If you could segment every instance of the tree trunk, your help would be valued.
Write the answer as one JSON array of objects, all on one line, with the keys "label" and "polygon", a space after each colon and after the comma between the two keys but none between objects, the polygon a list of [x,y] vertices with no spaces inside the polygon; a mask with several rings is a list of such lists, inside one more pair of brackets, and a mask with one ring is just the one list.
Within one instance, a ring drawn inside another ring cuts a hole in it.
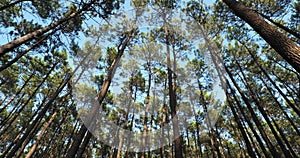
[{"label": "tree trunk", "polygon": [[6,5],[0,7],[0,11],[2,11],[15,5],[22,2],[29,1],[33,1],[31,0],[17,0],[17,1],[10,3]]},{"label": "tree trunk", "polygon": [[[271,151],[271,154],[273,154],[273,156],[276,156],[277,152],[278,153],[268,138],[259,120],[256,115],[256,114],[253,109],[248,98],[243,94],[243,92],[238,85],[234,79],[231,73],[228,69],[226,65],[225,68],[225,69],[231,80],[234,85],[240,94],[248,109],[254,122],[258,129],[260,133],[266,142],[266,143]],[[227,80],[227,84],[229,85],[229,83]],[[235,99],[237,100],[236,97]]]},{"label": "tree trunk", "polygon": [[55,111],[52,115],[48,122],[46,124],[37,138],[35,144],[31,147],[29,151],[26,155],[25,158],[30,158],[34,153],[37,148],[39,143],[43,137],[44,135],[44,134],[52,122],[56,116],[57,115],[57,111]]},{"label": "tree trunk", "polygon": [[250,157],[256,157],[249,140],[243,126],[242,125],[240,120],[234,107],[233,108],[233,104],[231,98],[228,93],[226,93],[227,95],[228,100],[228,104],[231,110],[233,115],[234,115],[234,118],[238,126],[238,128],[240,131],[244,139],[248,153]]},{"label": "tree trunk", "polygon": [[256,59],[255,61],[255,57],[254,55],[249,48],[245,45],[243,45],[247,50],[248,52],[251,56],[255,62],[261,70],[263,73],[272,84],[275,88],[285,100],[288,104],[298,115],[299,117],[300,115],[300,111],[287,97],[283,92],[277,85],[270,77],[263,67],[261,65]]},{"label": "tree trunk", "polygon": [[[171,110],[172,121],[173,125],[173,133],[175,140],[174,139],[175,154],[175,158],[181,158],[183,157],[182,152],[182,142],[180,137],[176,138],[179,134],[178,123],[178,119],[176,113],[176,108],[177,104],[176,97],[176,93],[174,89],[173,78],[173,76],[175,72],[171,70],[171,63],[170,52],[170,48],[169,46],[171,42],[169,40],[169,33],[166,22],[164,27],[166,43],[167,57],[167,68],[168,80],[169,98],[169,102]],[[165,18],[164,20],[166,21]]]},{"label": "tree trunk", "polygon": [[88,9],[96,0],[92,0],[90,3],[86,4],[79,10],[73,13],[68,16],[64,17],[57,21],[43,28],[37,30],[33,32],[27,34],[10,42],[0,46],[0,57],[1,57],[6,53],[29,41],[46,33],[54,29],[60,25],[78,16],[84,11]]},{"label": "tree trunk", "polygon": [[[24,83],[21,88],[17,91],[11,99],[4,105],[3,106],[0,110],[0,114],[5,110],[3,109],[7,109],[7,107],[11,104],[13,100],[15,100],[20,93],[25,89],[25,87],[34,76],[36,74],[32,73],[29,77]],[[4,125],[3,121],[6,119],[2,119],[1,121],[2,121],[0,124],[0,126]],[[24,92],[20,98],[23,98],[25,94],[24,95]],[[4,103],[6,99],[4,99],[2,103],[2,104]],[[1,104],[0,106],[2,106]],[[14,111],[13,109],[12,111]]]},{"label": "tree trunk", "polygon": [[[269,155],[265,149],[265,148],[262,142],[260,137],[259,137],[250,120],[250,119],[245,113],[242,107],[240,106],[239,106],[243,117],[244,117],[248,125],[256,138],[256,139],[259,144],[261,149],[266,157],[269,157]],[[246,82],[242,82],[246,85],[246,87],[250,88],[248,84],[247,83],[249,82],[246,77],[242,69],[242,68],[236,58],[235,61],[245,81]],[[267,144],[269,148],[275,148],[271,145],[268,145],[268,142]],[[235,99],[238,105],[239,103],[238,101],[235,97]],[[265,140],[269,138],[263,138]],[[274,150],[276,149],[271,149],[271,151]],[[273,154],[273,156],[277,156],[275,155]]]},{"label": "tree trunk", "polygon": [[[25,131],[21,138],[18,141],[15,145],[10,152],[9,152],[7,157],[13,157],[18,149],[22,146],[23,142],[32,134],[31,131],[34,130],[34,129],[38,123],[45,115],[47,111],[48,111],[52,104],[59,94],[64,88],[67,84],[69,80],[70,80],[72,75],[71,75],[65,79],[63,82],[57,89],[47,103],[47,104],[44,105],[42,110],[39,113],[33,122],[29,125],[28,126]],[[76,71],[75,69],[74,72]]]},{"label": "tree trunk", "polygon": [[299,39],[300,39],[300,35],[299,33],[292,30],[280,23],[275,21],[268,16],[264,15],[263,13],[259,13],[259,15],[260,15],[264,18],[271,22],[273,24],[285,31],[289,33],[295,37]]},{"label": "tree trunk", "polygon": [[84,152],[86,149],[88,145],[88,143],[89,143],[92,136],[92,133],[88,131],[85,137],[83,142],[82,143],[82,144],[77,153],[77,157],[80,158],[83,156]]},{"label": "tree trunk", "polygon": [[235,15],[239,17],[250,25],[265,41],[289,63],[290,63],[293,68],[298,72],[300,72],[300,47],[298,46],[290,39],[277,30],[276,28],[269,24],[255,12],[248,8],[240,2],[238,2],[234,0],[223,0],[232,11]]},{"label": "tree trunk", "polygon": [[[53,63],[53,65],[49,71],[40,83],[35,89],[34,91],[23,105],[22,104],[16,113],[18,113],[14,115],[13,116],[14,112],[11,112],[4,120],[7,120],[8,121],[10,116],[13,115],[12,118],[11,118],[9,123],[8,123],[5,121],[2,122],[1,125],[3,122],[3,127],[5,124],[9,124],[6,126],[11,126],[12,124],[23,110],[30,102],[33,97],[35,96],[38,91],[46,81],[47,79],[55,68],[58,63],[57,61],[54,65]],[[1,130],[1,134],[5,133],[7,129],[7,128],[2,131]],[[29,120],[28,122],[30,122],[33,118],[36,115],[33,115]],[[38,111],[42,106],[41,104],[37,110]],[[19,101],[22,101],[22,99],[21,97]],[[17,106],[16,105],[14,109],[18,107],[19,106]],[[26,126],[22,127],[25,128],[25,127]]]},{"label": "tree trunk", "polygon": [[32,47],[27,48],[27,49],[20,52],[18,52],[18,53],[12,60],[7,63],[3,64],[0,68],[0,72],[11,66],[12,64],[16,62],[27,53],[37,47],[40,46],[41,42],[47,38],[51,35],[52,35],[58,30],[56,29],[54,30],[46,35],[45,35],[31,46]]},{"label": "tree trunk", "polygon": [[[98,101],[99,104],[94,106],[91,113],[89,115],[86,122],[91,123],[96,121],[93,119],[96,114],[97,110],[98,112],[99,106],[103,101],[107,93],[113,78],[115,72],[117,68],[119,62],[125,50],[125,49],[129,43],[129,42],[133,36],[134,32],[135,34],[134,29],[131,33],[122,38],[121,43],[118,48],[118,53],[114,60],[109,68],[108,73],[103,84],[99,93],[97,97]],[[66,157],[67,158],[72,158],[75,156],[78,149],[82,141],[87,130],[88,129],[84,126],[86,125],[82,125],[80,132],[76,135],[74,142],[71,147],[68,151]]]}]

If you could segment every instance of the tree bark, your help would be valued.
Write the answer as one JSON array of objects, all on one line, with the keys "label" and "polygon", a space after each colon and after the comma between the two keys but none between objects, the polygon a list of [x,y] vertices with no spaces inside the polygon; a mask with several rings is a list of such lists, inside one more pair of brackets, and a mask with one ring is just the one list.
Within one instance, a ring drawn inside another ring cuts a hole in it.
[{"label": "tree bark", "polygon": [[173,126],[173,132],[175,140],[174,139],[175,154],[175,158],[181,158],[183,157],[182,150],[182,142],[180,137],[176,137],[179,136],[178,121],[178,119],[176,113],[176,108],[177,104],[176,97],[176,93],[174,87],[173,80],[173,76],[175,72],[171,70],[171,63],[170,52],[170,48],[169,46],[171,42],[169,40],[169,33],[168,29],[166,25],[167,25],[165,18],[164,16],[165,25],[164,27],[166,43],[167,57],[167,71],[168,81],[169,99],[169,104],[171,109],[171,113]]},{"label": "tree bark", "polygon": [[83,142],[82,143],[82,144],[77,153],[77,157],[79,158],[83,157],[84,151],[85,151],[87,147],[89,142],[90,142],[90,140],[92,137],[92,133],[88,131],[85,137]]},{"label": "tree bark", "polygon": [[37,148],[39,143],[42,139],[46,131],[56,116],[57,115],[57,111],[55,111],[54,114],[52,114],[51,118],[49,120],[46,124],[37,138],[35,143],[34,144],[30,149],[28,153],[26,154],[25,158],[30,158],[34,153]]},{"label": "tree bark", "polygon": [[[129,43],[129,42],[133,36],[134,32],[135,33],[133,29],[131,33],[131,34],[126,35],[121,41],[119,46],[118,47],[118,53],[114,60],[109,68],[108,73],[103,84],[101,88],[101,90],[98,95],[98,100],[99,104],[94,106],[91,113],[89,115],[87,119],[90,124],[96,120],[93,120],[94,117],[99,108],[99,106],[103,101],[107,93],[113,78],[115,72],[117,68],[119,62],[125,50],[125,49]],[[73,158],[76,154],[79,147],[83,139],[85,134],[87,131],[87,129],[85,125],[82,125],[80,132],[75,136],[75,138],[74,142],[71,147],[68,151],[66,157],[67,158]]]},{"label": "tree bark", "polygon": [[234,116],[235,121],[237,122],[238,128],[240,131],[244,139],[246,146],[246,148],[250,157],[256,157],[249,140],[243,126],[242,125],[242,124],[238,116],[236,110],[235,112],[235,108],[233,106],[231,98],[228,93],[226,93],[227,95],[228,100],[228,104],[231,109],[232,113]]},{"label": "tree bark", "polygon": [[239,17],[250,25],[270,46],[277,52],[298,72],[300,72],[300,47],[296,45],[293,41],[277,30],[276,28],[269,24],[255,12],[248,8],[243,4],[242,3],[235,0],[223,0],[223,1],[232,11],[235,15]]},{"label": "tree bark", "polygon": [[17,47],[35,38],[45,34],[46,33],[54,29],[60,25],[78,16],[84,11],[88,9],[96,0],[92,0],[90,3],[86,4],[79,10],[73,13],[68,16],[64,17],[57,21],[43,28],[37,30],[33,32],[27,34],[10,42],[0,46],[0,57],[1,57],[8,52],[11,51]]},{"label": "tree bark", "polygon": [[300,111],[297,107],[297,106],[292,103],[287,97],[284,93],[271,78],[262,66],[256,59],[255,61],[255,57],[254,55],[249,48],[245,45],[243,45],[247,50],[248,52],[251,56],[260,69],[267,78],[272,84],[276,90],[277,90],[287,103],[295,112],[297,114],[298,114],[299,117],[300,115]]},{"label": "tree bark", "polygon": [[[17,91],[11,99],[4,105],[3,105],[4,106],[0,105],[1,106],[3,107],[0,109],[0,115],[4,110],[5,109],[13,102],[11,101],[14,101],[17,97],[25,88],[29,82],[34,76],[36,74],[32,73],[29,77],[24,83],[21,88]],[[5,119],[2,119],[0,125],[1,127],[2,125],[2,124]],[[19,98],[23,98],[24,96],[24,92],[21,97]],[[5,102],[5,98],[2,103],[3,104]],[[13,109],[12,111],[14,111]]]},{"label": "tree bark", "polygon": [[2,11],[15,5],[19,3],[29,1],[33,1],[31,0],[17,0],[17,1],[10,3],[1,7],[0,6],[0,11]]},{"label": "tree bark", "polygon": [[[242,90],[234,79],[231,72],[229,70],[225,64],[225,69],[231,80],[234,85],[240,94],[242,98],[242,99],[245,103],[250,113],[252,118],[260,133],[266,142],[266,143],[270,150],[272,155],[276,156],[277,152],[273,145],[268,138],[259,120],[251,105],[250,101],[245,95]],[[227,85],[229,85],[229,83],[227,80]],[[232,87],[231,89],[233,90]]]},{"label": "tree bark", "polygon": [[54,30],[46,35],[45,35],[31,46],[32,47],[28,47],[27,49],[20,52],[15,56],[17,57],[15,57],[7,63],[3,64],[0,68],[0,72],[11,66],[12,64],[16,62],[27,53],[37,47],[40,46],[41,42],[47,38],[51,35],[52,35],[58,30],[56,29]]},{"label": "tree bark", "polygon": [[281,29],[287,32],[297,38],[300,39],[300,35],[299,33],[292,30],[280,23],[275,21],[268,16],[264,15],[263,13],[259,13],[259,15],[260,15],[269,21],[273,24],[280,28]]}]

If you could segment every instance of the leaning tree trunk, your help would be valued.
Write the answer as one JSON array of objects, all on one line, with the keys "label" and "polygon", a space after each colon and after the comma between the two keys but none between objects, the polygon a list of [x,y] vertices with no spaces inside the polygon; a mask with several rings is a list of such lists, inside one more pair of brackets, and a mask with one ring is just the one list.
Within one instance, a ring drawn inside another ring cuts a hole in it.
[{"label": "leaning tree trunk", "polygon": [[[118,48],[118,53],[114,60],[109,68],[107,76],[101,88],[101,90],[98,95],[98,99],[99,105],[102,103],[107,93],[113,78],[115,71],[120,60],[125,50],[125,49],[129,43],[129,42],[133,36],[134,32],[135,34],[134,30],[129,33],[132,33],[127,35],[122,39],[121,43]],[[79,147],[82,142],[85,135],[88,129],[84,126],[86,125],[82,125],[80,130],[78,134],[75,137],[75,138],[74,142],[70,148],[67,153],[66,158],[73,158],[76,154]],[[96,114],[96,112],[99,108],[99,106],[94,106],[92,110],[92,113],[88,116],[87,120],[89,120],[88,122],[94,121],[93,120],[93,118]]]},{"label": "leaning tree trunk", "polygon": [[14,6],[19,3],[28,1],[32,1],[30,0],[17,0],[17,1],[4,5],[0,7],[0,11],[2,11],[9,8]]},{"label": "leaning tree trunk", "polygon": [[275,25],[281,29],[287,32],[297,38],[300,39],[300,34],[297,32],[293,30],[292,30],[284,25],[280,23],[275,21],[268,16],[263,14],[264,13],[259,13],[259,15],[260,15],[269,21],[273,24]]},{"label": "leaning tree trunk", "polygon": [[45,27],[32,32],[27,34],[12,41],[1,46],[0,47],[0,57],[1,57],[8,52],[18,47],[23,44],[36,38],[37,37],[41,36],[50,31],[55,29],[56,28],[60,25],[78,16],[92,6],[92,4],[94,4],[96,0],[92,0],[90,3],[86,4],[79,10],[67,16],[62,18],[55,22],[50,24],[51,25],[45,26]]},{"label": "leaning tree trunk", "polygon": [[[239,93],[240,93],[242,99],[246,105],[246,106],[250,113],[251,118],[252,117],[255,124],[262,137],[265,141],[271,152],[275,157],[278,153],[273,145],[267,136],[263,128],[263,127],[254,111],[254,110],[251,105],[250,101],[245,95],[233,77],[232,73],[229,70],[225,64],[224,67],[226,71],[229,76],[229,77]],[[227,84],[229,85],[229,83],[227,80]],[[230,85],[229,88],[231,88]]]},{"label": "leaning tree trunk", "polygon": [[234,116],[234,118],[237,124],[238,128],[240,131],[245,142],[247,151],[248,151],[249,156],[254,157],[256,157],[254,151],[253,152],[252,147],[247,135],[243,126],[237,114],[237,112],[236,112],[234,107],[233,106],[231,98],[228,93],[226,93],[228,100],[228,104],[231,109],[232,113]]},{"label": "leaning tree trunk", "polygon": [[235,0],[223,0],[232,11],[235,15],[239,17],[250,25],[265,41],[289,63],[297,72],[300,72],[300,47],[296,45],[293,41],[277,30],[276,28],[269,24],[255,12],[248,8],[240,2],[238,2]]}]

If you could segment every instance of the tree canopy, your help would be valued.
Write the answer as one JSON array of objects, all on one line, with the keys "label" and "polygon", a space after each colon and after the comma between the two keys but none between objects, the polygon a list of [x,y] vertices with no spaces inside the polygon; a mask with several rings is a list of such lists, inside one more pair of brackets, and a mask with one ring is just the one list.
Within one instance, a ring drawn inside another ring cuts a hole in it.
[{"label": "tree canopy", "polygon": [[190,158],[215,157],[282,157],[293,158],[300,157],[300,12],[300,0],[260,0],[256,1],[236,0],[186,0],[50,0],[46,1],[30,0],[1,0],[0,5],[0,157],[69,157],[101,157],[105,158],[138,157],[144,158],[161,157]]}]

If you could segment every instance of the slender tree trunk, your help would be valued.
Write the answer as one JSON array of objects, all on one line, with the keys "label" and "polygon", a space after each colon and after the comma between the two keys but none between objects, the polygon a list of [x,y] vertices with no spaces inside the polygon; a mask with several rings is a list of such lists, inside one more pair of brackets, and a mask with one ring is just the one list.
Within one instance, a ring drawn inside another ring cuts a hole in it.
[{"label": "slender tree trunk", "polygon": [[255,12],[248,8],[240,2],[239,2],[235,0],[223,0],[232,11],[235,15],[239,17],[250,25],[266,42],[270,44],[270,46],[284,58],[287,62],[291,64],[292,67],[298,72],[300,72],[300,47],[296,45],[293,41],[277,30],[276,28],[269,24]]},{"label": "slender tree trunk", "polygon": [[260,15],[264,18],[271,22],[271,23],[275,25],[281,29],[289,33],[295,37],[299,39],[300,39],[300,35],[299,33],[292,30],[280,23],[275,21],[268,16],[264,15],[263,13],[259,13],[259,15]]},{"label": "slender tree trunk", "polygon": [[[123,129],[121,129],[121,136],[119,137],[119,141],[117,154],[116,158],[120,158],[121,156],[122,148],[124,140],[124,136],[125,130],[129,130],[128,129],[129,119],[130,120],[129,116],[130,106],[132,106],[132,100],[130,99],[127,104],[126,110],[127,112],[125,117],[126,119],[126,121],[125,121]],[[130,139],[126,139],[124,144],[128,146],[125,146],[125,150],[126,148],[127,147],[131,147],[127,145],[130,144]],[[136,93],[138,89],[136,85],[135,87],[135,94],[133,102],[135,102],[136,97]],[[132,90],[131,90],[130,91],[130,96],[132,96]],[[124,156],[126,156],[126,150],[124,153]],[[133,85],[131,83],[131,88],[129,88],[132,89]],[[132,73],[131,78],[133,78],[134,77]],[[131,129],[132,129],[132,125],[130,126],[129,127]],[[133,121],[133,119],[131,120]],[[131,123],[133,124],[133,122]]]},{"label": "slender tree trunk", "polygon": [[283,92],[277,85],[270,77],[263,67],[261,65],[256,59],[254,55],[250,49],[245,45],[243,45],[248,51],[248,52],[251,56],[260,69],[267,78],[272,84],[275,88],[285,100],[288,104],[298,115],[299,117],[300,115],[300,111],[286,96]]},{"label": "slender tree trunk", "polygon": [[69,76],[67,73],[66,77],[67,76],[61,84],[56,90],[51,97],[47,103],[45,104],[36,117],[35,120],[33,120],[31,124],[29,124],[21,138],[17,141],[15,145],[8,154],[7,156],[9,157],[13,157],[18,149],[22,146],[23,142],[30,136],[32,131],[38,124],[42,117],[44,117],[46,112],[47,112],[57,97],[60,93],[66,86],[70,80],[71,78],[79,68],[84,60],[87,60],[85,59],[89,56],[86,56],[80,64],[75,69]]},{"label": "slender tree trunk", "polygon": [[[11,126],[12,124],[20,114],[21,112],[30,101],[37,92],[39,89],[44,83],[46,79],[47,79],[54,69],[56,65],[56,64],[52,66],[52,67],[43,79],[42,81],[37,87],[33,93],[25,103],[21,107],[18,111],[17,114],[13,115],[13,118],[11,118],[9,124],[8,122],[8,126]],[[22,142],[20,140],[18,141],[19,137],[17,137],[14,140],[6,149],[3,153],[3,155],[6,155],[13,146],[14,145],[18,142],[18,143],[22,143],[26,140],[26,136],[27,137],[29,133],[26,135],[24,135],[22,136],[23,140]],[[27,126],[23,126],[19,132],[19,136],[20,136],[24,129],[29,129],[25,127]],[[32,121],[35,114],[30,118],[29,117],[28,123]],[[3,134],[9,129],[7,128],[2,131],[1,130],[1,134]],[[15,150],[14,153],[18,150],[17,149],[22,145],[20,144],[17,145],[21,145],[17,148],[12,148]],[[29,131],[27,132],[31,132],[33,128],[33,126]],[[44,99],[42,103],[45,103],[43,102],[47,99]],[[3,124],[4,127],[5,123],[5,121]],[[42,107],[41,105],[38,107]],[[38,108],[37,112],[39,110]],[[10,116],[9,114],[8,118]],[[21,98],[20,99],[21,101]]]},{"label": "slender tree trunk", "polygon": [[56,29],[54,30],[41,38],[30,47],[25,50],[22,51],[17,53],[16,57],[15,57],[10,61],[8,63],[4,64],[0,67],[0,72],[1,72],[12,65],[12,64],[16,62],[27,53],[37,47],[40,46],[41,42],[47,38],[51,35],[52,35],[58,30]]},{"label": "slender tree trunk", "polygon": [[67,157],[71,158],[75,157],[76,154],[83,139],[86,134],[87,130],[87,128],[83,125],[82,125],[79,131],[76,135],[73,142],[71,147],[70,148],[67,153],[66,158],[69,158]]},{"label": "slender tree trunk", "polygon": [[[178,121],[178,119],[176,113],[176,93],[174,89],[173,76],[175,72],[171,70],[170,48],[169,46],[170,44],[169,37],[169,33],[166,22],[164,28],[165,34],[166,43],[167,51],[167,63],[168,79],[169,97],[169,102],[171,110],[172,121],[173,125],[173,133],[174,137],[175,137],[179,136]],[[175,138],[174,142],[175,152],[175,158],[181,158],[183,157],[182,150],[182,142],[180,137],[176,138]]]},{"label": "slender tree trunk", "polygon": [[28,153],[26,154],[25,158],[30,158],[34,153],[37,148],[39,143],[42,139],[46,131],[50,125],[53,121],[57,114],[57,111],[53,113],[51,117],[45,125],[41,132],[37,138],[35,143],[34,144],[30,149]]},{"label": "slender tree trunk", "polygon": [[215,132],[218,137],[219,138],[215,140],[220,143],[218,143],[218,147],[222,148],[218,150],[220,150],[221,157],[226,158],[225,152],[224,151],[224,147],[222,143],[220,135],[218,131],[218,126],[215,126],[216,130],[215,128]]},{"label": "slender tree trunk", "polygon": [[257,97],[256,98],[256,94],[253,91],[249,86],[250,85],[245,85],[247,86],[254,101],[257,106],[258,110],[259,110],[263,117],[266,121],[272,132],[276,139],[278,143],[285,155],[285,156],[290,157],[292,156],[287,150],[284,145],[282,141],[278,135],[277,132],[273,126],[266,112],[262,107],[260,104],[260,103]]},{"label": "slender tree trunk", "polygon": [[231,98],[227,92],[226,95],[227,93],[228,104],[231,110],[233,115],[234,115],[234,118],[238,126],[238,128],[240,131],[244,139],[246,146],[249,156],[254,158],[255,156],[256,158],[254,151],[253,152],[251,144],[250,142],[240,120],[237,114],[237,112],[236,112],[232,102]]},{"label": "slender tree trunk", "polygon": [[[120,128],[118,128],[115,132],[114,130],[115,134],[113,138],[112,137],[113,143],[113,144],[117,144],[116,143],[119,139],[118,140],[118,136],[120,132]],[[110,158],[116,158],[117,156],[118,149],[112,147],[110,153],[111,151]],[[117,125],[120,125],[120,118],[116,118],[119,119],[117,121]]]},{"label": "slender tree trunk", "polygon": [[[66,155],[67,151],[66,149],[70,148],[72,139],[74,137],[76,130],[80,124],[78,120],[76,120],[75,124],[72,130],[71,134],[68,135],[68,139],[66,139],[66,143],[67,142],[64,149],[65,149],[62,154],[64,156]],[[47,144],[51,144],[51,143],[55,136],[55,134],[53,134],[49,143]],[[64,122],[64,118],[60,121],[60,125],[62,125]],[[60,131],[58,130],[54,133],[60,133]],[[44,152],[47,151],[49,150],[44,150]],[[42,154],[45,155],[45,153]],[[59,129],[61,129],[60,127]]]},{"label": "slender tree trunk", "polygon": [[92,137],[92,133],[88,131],[85,137],[83,142],[82,143],[82,144],[79,149],[77,153],[77,157],[79,158],[83,157],[84,152],[85,152],[89,142],[90,142],[90,140]]},{"label": "slender tree trunk", "polygon": [[33,1],[31,0],[17,0],[13,2],[6,5],[0,7],[0,11],[2,11],[11,7],[14,6],[19,3],[29,1]]},{"label": "slender tree trunk", "polygon": [[[150,101],[150,97],[151,83],[152,78],[151,73],[151,69],[148,63],[148,80],[147,95],[145,100],[146,100],[145,104],[146,108],[144,114],[145,116],[143,124],[143,133],[142,146],[143,144],[142,158],[145,158],[146,156],[146,150],[147,150],[149,149],[146,149],[147,143],[148,142],[147,139],[148,139],[147,135],[148,125],[147,127],[148,121],[148,117],[147,117],[149,109],[148,109]],[[149,155],[148,156],[149,158]]]},{"label": "slender tree trunk", "polygon": [[[93,120],[94,116],[98,113],[95,113],[98,111],[99,107],[103,101],[107,93],[111,83],[116,70],[119,62],[120,61],[123,54],[132,37],[135,32],[135,30],[134,29],[131,33],[122,38],[122,39],[119,46],[118,47],[118,53],[114,60],[109,68],[108,73],[102,86],[97,98],[98,98],[98,105],[93,107],[91,114],[90,113],[87,119],[87,122],[91,124],[93,122],[95,122],[95,120]],[[66,158],[72,158],[75,156],[80,144],[81,144],[82,141],[84,136],[87,131],[87,127],[86,129],[85,125],[82,125],[80,132],[76,135],[74,142],[70,149],[69,149],[67,153]]]},{"label": "slender tree trunk", "polygon": [[270,117],[273,124],[275,125],[276,129],[279,133],[281,138],[282,138],[288,149],[287,152],[290,152],[292,156],[296,158],[298,157],[291,145],[289,141],[287,139],[284,133],[277,123],[276,122],[272,116]]},{"label": "slender tree trunk", "polygon": [[[296,92],[298,88],[296,86],[298,85],[283,84],[285,85],[283,85],[287,92],[286,94],[291,96],[295,96],[291,98],[293,99],[292,100],[296,103],[298,102],[297,98],[300,98],[300,94],[299,96],[298,92]],[[287,82],[285,80],[279,77],[276,73],[275,71],[274,73],[274,69],[270,71],[273,73],[269,75],[274,76],[276,76],[276,80],[277,78],[279,82],[283,83]]]},{"label": "slender tree trunk", "polygon": [[[257,144],[253,138],[254,137],[251,137],[252,134],[250,132],[248,128],[245,128],[245,131],[248,136],[249,136],[249,140],[253,147],[255,152],[258,157],[262,157],[261,152],[258,150],[257,145]],[[243,120],[242,122],[243,126],[246,127],[247,126]],[[266,157],[268,157],[267,155]]]},{"label": "slender tree trunk", "polygon": [[0,46],[0,57],[1,57],[8,52],[27,42],[40,36],[43,35],[51,30],[55,29],[55,28],[64,23],[78,16],[83,12],[92,6],[96,1],[97,0],[92,0],[90,3],[86,4],[79,10],[73,13],[68,16],[64,17],[57,21],[43,28],[37,30],[33,32],[27,34],[10,42]]},{"label": "slender tree trunk", "polygon": [[[132,114],[130,123],[129,130],[132,131],[133,129],[134,120],[135,116],[135,111],[133,107],[132,112]],[[127,148],[124,153],[124,157],[127,158],[128,156],[128,148],[130,147],[131,141],[132,140],[128,139],[127,138],[126,147]],[[133,101],[133,106],[136,102],[137,92],[137,86],[134,93]],[[130,90],[130,96],[132,96],[133,94],[132,90],[131,92]],[[128,106],[127,111],[129,111],[129,107]],[[131,134],[130,138],[132,136]]]},{"label": "slender tree trunk", "polygon": [[[225,69],[231,80],[237,89],[246,105],[250,113],[252,118],[261,134],[264,139],[265,139],[266,143],[271,151],[271,154],[273,154],[273,156],[276,156],[278,152],[276,150],[273,146],[269,139],[268,138],[264,130],[255,113],[250,103],[250,102],[243,93],[242,91],[234,79],[231,73],[228,69],[226,65],[225,68]],[[229,84],[229,82],[226,83]]]},{"label": "slender tree trunk", "polygon": [[[11,115],[13,117],[11,118],[9,124],[8,122],[8,126],[11,126],[12,124],[23,110],[30,102],[35,95],[40,89],[45,82],[48,78],[54,69],[55,67],[58,63],[57,61],[51,68],[43,79],[40,83],[35,89],[34,91],[23,105],[21,105],[21,108],[15,113],[18,113],[14,115],[13,116],[14,112],[12,112],[3,120],[7,120],[8,120]],[[29,122],[30,122],[32,118],[33,119],[34,116],[32,116],[30,120],[29,118]],[[43,105],[39,106],[38,110],[37,111],[42,107],[42,106]],[[4,130],[0,133],[2,133],[6,132],[6,130]],[[7,123],[4,121],[3,124],[4,125]],[[23,98],[20,98],[20,102],[21,100]],[[17,105],[16,107],[18,107]]]},{"label": "slender tree trunk", "polygon": [[[272,91],[265,81],[265,80],[262,79],[262,77],[260,77],[261,80],[266,87],[268,91],[271,95],[274,100],[278,106],[280,108],[287,119],[291,124],[297,133],[299,136],[300,134],[300,133],[297,127],[288,115],[280,103],[278,102],[277,98],[273,95]],[[265,74],[270,81],[271,79],[265,70],[263,69],[261,65],[257,60],[252,52],[244,45],[244,46],[248,51],[248,52],[251,56],[252,58],[259,67],[264,74],[264,76]],[[242,69],[240,65],[237,60],[235,60],[239,68],[241,73],[242,73],[244,80],[245,78],[245,82],[244,84],[246,85],[248,81],[247,82],[246,77],[242,70]],[[273,81],[272,80],[273,85],[277,87]],[[292,105],[293,109],[295,108],[297,108]],[[284,96],[284,98],[287,99],[285,95]],[[247,86],[250,88],[250,85]],[[281,93],[282,94],[283,96],[283,93]],[[279,89],[278,87],[277,89]],[[290,104],[292,104],[291,102]]]},{"label": "slender tree trunk", "polygon": [[56,98],[66,85],[68,81],[71,78],[69,78],[65,80],[62,85],[58,88],[50,99],[40,112],[33,122],[27,127],[24,133],[21,138],[17,141],[15,145],[12,149],[8,154],[7,157],[13,157],[18,149],[22,146],[23,142],[32,134],[30,134],[31,132],[36,126],[41,119],[45,114],[52,104]]},{"label": "slender tree trunk", "polygon": [[232,153],[231,155],[231,150],[229,146],[228,147],[228,143],[226,141],[227,154],[229,158],[233,157]]},{"label": "slender tree trunk", "polygon": [[[243,116],[246,120],[246,121],[248,124],[251,130],[256,138],[256,139],[259,144],[261,149],[266,157],[269,157],[269,155],[265,149],[265,148],[262,142],[261,143],[261,138],[259,137],[250,120],[241,107],[240,110]],[[242,68],[237,60],[235,58],[235,61],[245,81],[246,82],[242,82],[246,85],[246,87],[250,88],[248,82],[249,82],[246,77],[242,69]],[[271,145],[268,145],[268,142],[267,144],[269,148],[274,148],[270,150],[274,150],[276,149]],[[235,97],[236,102],[238,102],[238,101]],[[265,140],[269,138],[263,138]],[[273,154],[273,156],[277,156],[275,155]]]},{"label": "slender tree trunk", "polygon": [[261,79],[261,80],[266,87],[268,91],[272,97],[273,99],[281,110],[284,115],[286,118],[290,123],[298,135],[300,136],[300,131],[299,131],[297,126],[296,126],[294,122],[289,116],[282,106],[278,101],[277,99],[272,92],[272,90],[270,88],[262,78]]},{"label": "slender tree trunk", "polygon": [[[196,111],[194,105],[193,108],[193,112],[196,122],[196,131],[195,131],[196,133],[194,134],[195,148],[197,152],[198,156],[203,157],[202,152],[202,148],[200,140],[200,131],[199,127],[200,123],[198,121],[198,115]],[[198,82],[198,86],[201,87],[201,84],[199,80]],[[193,103],[191,104],[197,104],[195,103],[191,102]],[[197,151],[197,147],[199,148]]]},{"label": "slender tree trunk", "polygon": [[[21,88],[17,91],[13,97],[4,105],[3,106],[0,110],[0,115],[3,111],[3,110],[7,108],[9,104],[10,105],[11,104],[13,100],[15,100],[18,95],[23,91],[25,87],[33,77],[35,75],[33,72],[24,83]],[[0,126],[2,126],[3,119],[2,122],[1,121]],[[24,94],[23,95],[19,98],[23,98]],[[3,102],[4,104],[4,101]]]},{"label": "slender tree trunk", "polygon": [[[134,120],[135,116],[135,110],[133,107],[132,111],[132,115],[130,123],[129,130],[132,131],[133,129]],[[124,154],[124,157],[127,158],[128,156],[128,148],[130,147],[131,141],[132,140],[128,139],[126,145],[127,149]],[[136,102],[137,96],[137,86],[134,93],[133,101],[133,106]],[[133,94],[132,90],[131,92],[130,90],[130,96],[132,96]],[[129,111],[129,108],[128,109]]]}]

